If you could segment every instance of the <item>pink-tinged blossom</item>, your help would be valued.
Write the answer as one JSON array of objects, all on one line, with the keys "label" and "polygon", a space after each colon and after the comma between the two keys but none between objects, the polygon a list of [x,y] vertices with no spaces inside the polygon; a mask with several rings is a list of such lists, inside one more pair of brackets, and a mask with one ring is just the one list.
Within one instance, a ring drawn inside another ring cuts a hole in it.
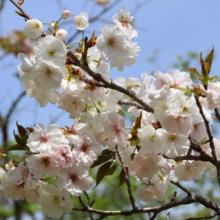
[{"label": "pink-tinged blossom", "polygon": [[165,193],[168,189],[168,186],[163,184],[157,183],[156,183],[152,185],[145,185],[138,188],[136,192],[136,197],[145,202],[153,202],[154,198],[155,198],[160,201],[164,200],[166,195]]},{"label": "pink-tinged blossom", "polygon": [[129,40],[130,40],[135,37],[137,37],[138,33],[132,26],[131,23],[133,20],[133,16],[130,15],[130,12],[126,11],[123,6],[118,10],[118,14],[114,15],[113,18],[114,21],[119,29],[123,31],[127,36]]},{"label": "pink-tinged blossom", "polygon": [[192,118],[191,114],[183,114],[182,112],[182,108],[178,107],[172,107],[168,109],[162,117],[161,116],[160,122],[163,128],[167,130],[170,133],[180,135],[187,135],[192,132],[193,129]]},{"label": "pink-tinged blossom", "polygon": [[202,179],[202,176],[207,167],[203,165],[205,164],[204,163],[200,161],[196,161],[190,162],[188,161],[184,164],[179,164],[175,169],[175,174],[177,178],[178,176],[179,181],[188,181],[192,179],[198,179],[196,180]]},{"label": "pink-tinged blossom", "polygon": [[71,151],[71,149],[69,145],[61,145],[58,149],[57,153],[57,157],[56,159],[61,167],[63,168],[67,168],[72,166],[74,166],[72,165],[76,163],[76,160]]},{"label": "pink-tinged blossom", "polygon": [[187,136],[181,135],[171,134],[166,131],[167,130],[161,129],[157,129],[156,132],[156,136],[158,141],[157,144],[161,146],[161,149],[163,153],[164,154],[171,157],[180,156],[186,154],[187,151],[189,147],[189,141]]},{"label": "pink-tinged blossom", "polygon": [[66,190],[74,196],[80,196],[82,192],[91,188],[93,184],[93,180],[91,176],[90,178],[88,171],[81,165],[77,165],[76,163],[76,165],[72,167],[67,169],[57,178],[56,183],[58,187],[66,189]]},{"label": "pink-tinged blossom", "polygon": [[44,178],[47,173],[50,177],[52,177],[57,175],[60,173],[61,169],[57,160],[57,153],[53,151],[49,150],[48,151],[43,153],[31,155],[27,157],[26,162],[27,160],[27,166],[31,171],[36,178],[41,179],[39,178]]},{"label": "pink-tinged blossom", "polygon": [[136,56],[138,51],[140,51],[140,47],[136,45],[137,44],[127,40],[127,38],[126,33],[125,35],[123,31],[118,30],[117,26],[113,25],[107,25],[102,27],[100,36],[98,37],[96,42],[97,48],[101,51],[102,57],[103,59],[107,61],[111,61],[111,67],[117,66],[118,70],[122,71],[124,66],[125,65],[129,66],[134,64],[136,61]]},{"label": "pink-tinged blossom", "polygon": [[69,142],[73,144],[80,145],[82,144],[82,139],[80,134],[81,134],[87,131],[87,129],[88,125],[85,123],[78,123],[78,122],[77,118],[74,122],[74,123],[71,128],[70,128],[66,126],[63,130],[64,135],[65,133],[66,140],[67,138]]},{"label": "pink-tinged blossom", "polygon": [[157,174],[157,171],[158,173],[161,167],[160,164],[161,160],[162,161],[160,156],[158,156],[155,154],[145,154],[143,155],[139,153],[140,154],[136,154],[130,166],[130,171],[131,175],[135,176],[141,180],[141,181],[145,178],[147,178],[152,179],[155,174]]},{"label": "pink-tinged blossom", "polygon": [[66,190],[62,189],[60,190],[59,188],[49,184],[46,184],[42,182],[39,187],[38,192],[40,196],[38,202],[39,205],[41,205],[42,209],[47,215],[49,217],[53,218],[58,219],[65,213],[70,213],[72,210],[73,206],[73,202],[69,197],[70,195]]},{"label": "pink-tinged blossom", "polygon": [[84,165],[85,166],[91,166],[96,159],[97,161],[97,154],[101,152],[102,148],[100,144],[97,142],[96,141],[94,137],[89,131],[82,133],[81,137],[82,141],[80,145],[75,146],[73,150],[73,154],[78,162]]},{"label": "pink-tinged blossom", "polygon": [[168,71],[168,73],[172,78],[172,83],[171,85],[176,87],[180,87],[184,88],[188,86],[190,87],[193,83],[191,79],[190,74],[187,72],[182,72],[176,69],[172,69]]},{"label": "pink-tinged blossom", "polygon": [[161,101],[166,99],[169,94],[170,90],[170,86],[172,83],[172,77],[170,75],[162,73],[161,71],[157,70],[157,71],[154,76],[155,76],[155,80],[154,81],[151,85],[149,91],[149,98],[153,100],[156,100]]},{"label": "pink-tinged blossom", "polygon": [[8,172],[7,171],[6,177],[2,180],[1,185],[1,189],[2,189],[4,194],[14,200],[24,199],[25,195],[24,191],[23,190],[25,185],[25,181],[22,174],[19,170],[19,168],[17,168],[12,170]]},{"label": "pink-tinged blossom", "polygon": [[67,140],[62,132],[62,131],[57,125],[53,124],[46,127],[42,124],[38,123],[40,124],[37,124],[37,128],[35,125],[33,128],[34,131],[28,139],[27,141],[27,145],[33,153],[34,152],[43,152],[48,150],[52,150],[57,151],[60,145],[64,144],[68,144],[68,140]]},{"label": "pink-tinged blossom", "polygon": [[124,146],[127,144],[128,134],[126,127],[125,118],[115,112],[109,112],[108,114],[108,118],[103,124],[103,125],[105,129],[103,133],[104,133],[104,135],[108,136],[108,146],[110,150],[115,150],[116,143],[117,144]]},{"label": "pink-tinged blossom", "polygon": [[64,10],[62,14],[62,16],[64,19],[68,19],[70,17],[71,13],[69,10]]},{"label": "pink-tinged blossom", "polygon": [[30,181],[26,183],[24,188],[24,192],[27,202],[29,202],[33,204],[37,204],[38,203],[39,195],[38,191],[39,187],[39,183],[35,180],[30,180]]},{"label": "pink-tinged blossom", "polygon": [[196,124],[194,124],[194,129],[192,133],[190,135],[191,137],[198,141],[200,141],[204,138],[207,137],[206,127],[204,122],[199,122]]},{"label": "pink-tinged blossom", "polygon": [[220,106],[220,83],[219,81],[217,82],[209,82],[208,87],[208,89],[206,90],[204,90],[204,94],[206,95],[208,103],[209,109],[213,109],[218,108],[219,110]]}]

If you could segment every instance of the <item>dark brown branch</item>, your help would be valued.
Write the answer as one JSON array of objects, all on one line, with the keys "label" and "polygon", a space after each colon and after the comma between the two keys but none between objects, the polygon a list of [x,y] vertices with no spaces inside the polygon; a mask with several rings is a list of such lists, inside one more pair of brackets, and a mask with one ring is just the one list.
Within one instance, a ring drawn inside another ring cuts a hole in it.
[{"label": "dark brown branch", "polygon": [[[91,208],[92,208],[92,204],[91,203],[90,198],[86,191],[84,191],[84,193],[86,197],[88,202],[88,206]],[[94,214],[89,212],[89,216],[91,220],[94,220],[93,215]]]},{"label": "dark brown branch", "polygon": [[220,124],[220,113],[219,115],[218,109],[214,109],[216,118],[217,118],[219,122]]},{"label": "dark brown branch", "polygon": [[210,144],[210,146],[212,153],[215,163],[215,164],[217,171],[217,178],[219,186],[220,186],[220,164],[218,162],[217,156],[216,154],[215,147],[212,134],[211,135],[211,131],[210,128],[209,123],[205,116],[201,105],[199,101],[198,97],[194,96],[201,115],[204,121],[206,128],[207,133],[209,138]]},{"label": "dark brown branch", "polygon": [[19,4],[15,3],[15,1],[11,0],[10,0],[23,14],[26,19],[30,20],[31,18],[22,8]]},{"label": "dark brown branch", "polygon": [[184,219],[181,220],[201,220],[208,219],[212,219],[218,215],[217,213],[214,213],[209,216],[201,217],[192,217]]},{"label": "dark brown branch", "polygon": [[[151,213],[153,212],[155,216],[155,214],[177,206],[190,204],[198,202],[206,207],[211,209],[215,211],[217,213],[219,213],[220,209],[220,207],[209,199],[204,198],[198,195],[194,194],[193,196],[186,196],[185,198],[173,201],[169,203],[159,206],[149,208],[145,208],[134,210],[114,211],[105,211],[93,209],[88,207],[86,208],[80,208],[74,207],[73,210],[78,211],[86,212],[90,212],[98,214],[105,216],[113,216],[120,215],[129,216],[134,214],[143,213]],[[216,214],[219,215],[220,215],[220,214]]]},{"label": "dark brown branch", "polygon": [[73,64],[79,67],[85,71],[95,80],[104,84],[103,87],[112,89],[120,92],[128,96],[137,102],[141,105],[142,105],[145,111],[154,113],[154,110],[141,99],[135,94],[135,93],[123,88],[112,82],[109,82],[104,79],[101,74],[93,72],[88,66],[83,65],[83,63],[76,57],[75,56],[70,50],[67,54],[72,60],[72,64]]},{"label": "dark brown branch", "polygon": [[121,105],[134,106],[138,109],[146,110],[143,108],[145,107],[143,107],[140,105],[134,102],[126,102],[119,100],[117,104]]},{"label": "dark brown branch", "polygon": [[132,194],[131,185],[128,175],[128,174],[123,163],[122,159],[118,150],[117,144],[115,148],[117,153],[117,154],[122,167],[122,168],[125,178],[128,190],[129,197],[133,210],[137,210],[139,208],[135,205],[135,201],[134,198]]},{"label": "dark brown branch", "polygon": [[78,198],[78,199],[84,209],[87,209],[87,207],[83,201],[80,195]]},{"label": "dark brown branch", "polygon": [[211,162],[214,166],[215,164],[215,162],[211,154],[205,150],[204,150],[202,146],[199,142],[195,140],[190,136],[189,135],[190,147],[191,148],[195,151],[199,152],[201,155],[202,160]]},{"label": "dark brown branch", "polygon": [[174,201],[175,201],[177,193],[177,191],[174,191],[173,196],[172,194],[171,202]]},{"label": "dark brown branch", "polygon": [[[163,154],[163,156],[164,158],[176,161],[190,160],[197,161],[201,161],[210,162],[209,159],[210,158],[207,158],[201,155],[199,156],[193,155],[179,156],[172,158],[169,157]],[[214,162],[213,159],[212,161]]]},{"label": "dark brown branch", "polygon": [[193,193],[188,190],[180,184],[178,182],[170,181],[173,185],[175,185],[181,189],[185,192],[187,193],[188,197],[192,198],[195,201],[203,205],[204,206],[213,210],[220,215],[220,206],[217,204],[211,201],[210,199],[204,198],[200,196],[195,193]]}]

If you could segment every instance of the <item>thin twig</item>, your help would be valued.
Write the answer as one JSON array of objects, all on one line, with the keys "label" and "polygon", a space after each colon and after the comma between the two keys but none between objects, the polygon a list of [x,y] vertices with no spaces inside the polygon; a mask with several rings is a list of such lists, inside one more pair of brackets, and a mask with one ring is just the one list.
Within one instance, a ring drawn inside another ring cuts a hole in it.
[{"label": "thin twig", "polygon": [[131,204],[133,208],[133,210],[137,210],[139,208],[135,205],[135,201],[133,196],[132,193],[130,179],[129,181],[128,175],[123,163],[122,159],[118,150],[117,144],[115,148],[117,153],[117,154],[122,167],[122,168],[125,178],[128,190],[128,192]]},{"label": "thin twig", "polygon": [[210,162],[209,158],[206,158],[205,156],[205,158],[201,155],[198,156],[194,155],[179,156],[172,158],[167,156],[163,154],[162,156],[167,159],[173,160],[176,161],[190,160],[197,161],[201,161]]},{"label": "thin twig", "polygon": [[133,102],[126,102],[119,100],[117,104],[121,105],[134,106],[138,109],[146,110],[143,108],[145,107],[143,107],[137,103]]},{"label": "thin twig", "polygon": [[198,220],[211,219],[217,216],[219,214],[216,213],[211,214],[210,216],[200,217],[192,217],[184,219],[181,220]]},{"label": "thin twig", "polygon": [[217,178],[219,186],[220,186],[220,163],[219,165],[217,157],[214,143],[212,134],[211,133],[211,132],[208,120],[206,118],[201,105],[199,101],[198,97],[194,96],[196,101],[196,103],[199,109],[199,111],[205,123],[207,133],[209,138],[210,144],[211,149],[217,171]]},{"label": "thin twig", "polygon": [[[89,195],[88,194],[85,190],[84,193],[86,197],[88,202],[88,205],[91,209],[92,207],[92,206]],[[94,220],[93,215],[90,211],[89,213],[89,216],[91,220]]]},{"label": "thin twig", "polygon": [[219,115],[218,109],[214,109],[216,118],[217,118],[219,122],[220,124],[220,113]]},{"label": "thin twig", "polygon": [[155,217],[155,213],[159,213],[168,209],[182,205],[185,205],[195,203],[197,202],[203,205],[208,208],[212,209],[213,210],[219,215],[220,207],[215,203],[210,200],[211,199],[204,198],[198,195],[194,194],[194,198],[193,196],[186,196],[185,198],[173,201],[169,203],[159,206],[148,208],[140,208],[136,210],[131,209],[133,210],[114,211],[107,211],[99,210],[88,207],[85,209],[86,208],[82,208],[74,207],[73,210],[77,211],[86,212],[90,212],[102,215],[106,217],[109,216],[113,216],[120,215],[129,216],[134,214],[143,213],[151,213],[153,212]]},{"label": "thin twig", "polygon": [[174,202],[177,194],[177,191],[174,191],[173,196],[172,194],[171,203],[173,200]]},{"label": "thin twig", "polygon": [[[123,0],[117,0],[111,4],[107,7],[105,7],[97,14],[93,17],[89,19],[89,23],[91,24],[95,22],[96,20],[100,19],[101,16],[106,13],[110,10],[116,5],[120,3]],[[78,33],[79,35],[81,31],[80,31],[77,29],[73,35],[69,37],[68,42],[67,40],[67,45],[71,43],[78,35]],[[71,22],[72,24],[72,21],[68,21]]]},{"label": "thin twig", "polygon": [[30,20],[31,18],[23,9],[19,4],[15,3],[15,1],[11,0],[10,1],[22,12],[26,19]]},{"label": "thin twig", "polygon": [[89,67],[90,66],[85,66],[70,50],[67,54],[72,60],[72,64],[73,64],[79,67],[85,71],[95,80],[104,84],[103,87],[112,89],[120,92],[128,96],[137,102],[141,105],[142,105],[145,111],[154,113],[154,110],[141,99],[133,92],[123,88],[112,82],[110,82],[106,81],[102,75],[98,73],[93,72]]},{"label": "thin twig", "polygon": [[87,209],[88,208],[83,201],[80,195],[78,198],[78,199],[84,209]]}]

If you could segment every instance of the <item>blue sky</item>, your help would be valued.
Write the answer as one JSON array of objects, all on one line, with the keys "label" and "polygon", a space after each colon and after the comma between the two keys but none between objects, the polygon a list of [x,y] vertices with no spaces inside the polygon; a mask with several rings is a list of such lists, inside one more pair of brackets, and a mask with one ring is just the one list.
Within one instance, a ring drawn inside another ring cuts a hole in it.
[{"label": "blue sky", "polygon": [[[126,78],[131,77],[135,77],[140,78],[141,73],[146,72],[150,72],[159,68],[164,72],[168,71],[170,67],[167,63],[174,62],[177,54],[185,55],[187,51],[194,51],[199,53],[203,50],[205,56],[207,49],[211,50],[213,45],[217,54],[213,63],[212,75],[218,75],[220,59],[218,55],[220,52],[220,15],[219,11],[220,5],[220,1],[216,0],[196,0],[192,1],[188,0],[151,0],[149,3],[141,7],[139,11],[135,14],[135,25],[140,34],[134,40],[141,48],[138,58],[138,62],[130,68],[125,68],[123,72],[119,72],[114,68],[111,72],[111,77],[113,78],[122,76]],[[76,1],[62,0],[62,4],[58,4],[56,0],[26,0],[23,6],[24,10],[33,18],[37,19],[45,23],[58,19],[61,15],[63,10],[67,9],[72,12],[71,18],[67,20],[68,24],[62,26],[69,32],[69,36],[74,32],[76,28],[73,23],[72,17],[82,12],[87,12],[90,18],[97,14],[104,7],[95,5],[93,0]],[[68,113],[56,108],[56,106],[49,104],[44,108],[40,108],[38,103],[34,99],[24,98],[18,107],[17,112],[13,115],[10,128],[10,136],[13,140],[13,130],[16,129],[15,122],[19,119],[19,123],[25,126],[29,126],[39,122],[48,125],[53,117],[58,114],[62,115],[56,123],[60,126],[64,127],[66,125],[71,126],[74,120],[69,120]],[[12,56],[8,56],[7,58],[0,62],[0,109],[3,114],[7,111],[8,107],[13,99],[21,92],[23,88],[21,84],[13,75],[17,71],[16,66],[21,62]],[[23,29],[25,24],[24,20],[15,13],[16,7],[6,0],[6,5],[1,17],[0,30],[0,36],[6,36],[7,33],[11,33],[15,29]],[[123,0],[106,14],[100,17],[101,21],[93,23],[84,34],[90,36],[94,29],[98,36],[100,28],[104,25],[112,22],[112,17],[122,5],[132,13],[136,4],[143,1],[127,0]],[[146,57],[150,56],[155,48],[161,48],[161,52],[159,56],[160,66],[152,66],[146,62]],[[75,42],[79,40],[79,35]]]}]

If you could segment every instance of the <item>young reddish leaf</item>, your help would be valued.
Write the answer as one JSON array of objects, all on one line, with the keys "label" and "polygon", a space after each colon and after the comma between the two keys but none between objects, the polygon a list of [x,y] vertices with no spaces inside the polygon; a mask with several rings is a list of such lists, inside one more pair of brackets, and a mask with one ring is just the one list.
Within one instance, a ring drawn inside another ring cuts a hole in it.
[{"label": "young reddish leaf", "polygon": [[[123,170],[123,168],[120,173],[118,179],[119,177],[119,186],[123,185],[126,181],[125,176]],[[128,171],[128,169],[126,168],[127,173]]]},{"label": "young reddish leaf", "polygon": [[190,68],[192,67],[189,68],[185,67],[186,70],[188,70],[193,73],[200,77],[202,76],[198,73],[198,72],[196,68]]},{"label": "young reddish leaf", "polygon": [[214,54],[214,46],[212,50],[209,54],[208,54],[205,60],[205,61],[207,65],[207,73],[209,74],[211,70],[212,63]]},{"label": "young reddish leaf", "polygon": [[25,147],[26,145],[27,144],[23,142],[19,136],[20,135],[16,135],[14,130],[13,134],[14,132],[14,136],[17,143],[18,144],[22,147]]},{"label": "young reddish leaf", "polygon": [[113,162],[108,162],[106,163],[100,167],[97,173],[96,184],[95,188],[97,187],[104,177],[109,169],[112,163]]},{"label": "young reddish leaf", "polygon": [[18,133],[19,131],[20,136],[26,136],[26,129],[22,126],[17,123],[19,122],[16,122],[17,127],[18,129]]},{"label": "young reddish leaf", "polygon": [[115,162],[108,171],[107,170],[106,176],[109,175],[113,175],[116,170],[118,166],[117,162],[116,164]]}]

